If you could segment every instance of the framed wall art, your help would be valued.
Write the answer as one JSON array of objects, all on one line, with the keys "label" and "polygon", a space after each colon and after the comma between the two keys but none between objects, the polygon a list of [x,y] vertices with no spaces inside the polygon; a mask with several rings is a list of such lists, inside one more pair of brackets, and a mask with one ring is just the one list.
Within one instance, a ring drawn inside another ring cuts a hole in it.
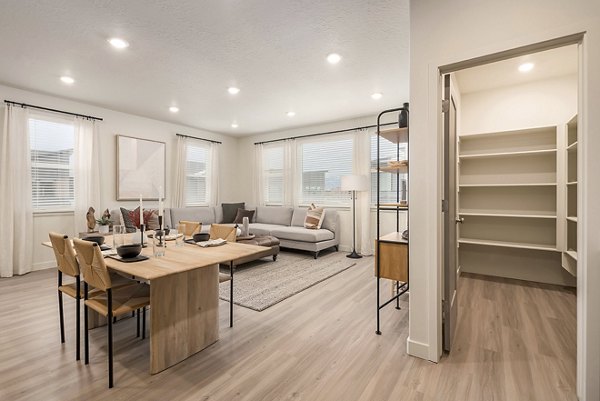
[{"label": "framed wall art", "polygon": [[140,194],[144,200],[158,200],[160,188],[166,188],[166,144],[162,142],[120,135],[117,135],[117,200],[139,200]]}]

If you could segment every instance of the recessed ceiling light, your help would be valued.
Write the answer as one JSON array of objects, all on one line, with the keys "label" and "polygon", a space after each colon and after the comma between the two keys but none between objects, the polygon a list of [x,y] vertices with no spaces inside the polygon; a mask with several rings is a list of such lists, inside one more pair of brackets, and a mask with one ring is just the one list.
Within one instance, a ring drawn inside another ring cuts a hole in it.
[{"label": "recessed ceiling light", "polygon": [[234,122],[234,123],[231,124],[231,128],[235,128],[234,129],[239,127],[239,126],[238,124]]},{"label": "recessed ceiling light", "polygon": [[108,41],[112,46],[118,49],[123,49],[129,47],[129,43],[126,41],[120,38],[112,38],[108,39]]},{"label": "recessed ceiling light", "polygon": [[534,66],[534,64],[529,62],[525,63],[524,63],[519,66],[518,69],[521,72],[528,72],[532,70]]},{"label": "recessed ceiling light", "polygon": [[175,106],[171,106],[170,108],[169,106],[169,110],[171,113],[175,113],[179,112],[179,108]]},{"label": "recessed ceiling light", "polygon": [[239,93],[240,91],[240,89],[236,87],[229,87],[228,90],[229,93],[233,95],[235,95]]},{"label": "recessed ceiling light", "polygon": [[293,111],[290,111],[285,114],[289,117],[293,117],[297,114]]},{"label": "recessed ceiling light", "polygon": [[381,99],[382,97],[382,93],[373,93],[371,96],[372,99],[377,100]]},{"label": "recessed ceiling light", "polygon": [[61,76],[60,79],[63,83],[68,84],[70,85],[74,83],[75,81],[72,77],[68,76]]},{"label": "recessed ceiling light", "polygon": [[336,64],[340,62],[341,61],[341,57],[339,54],[335,53],[332,53],[327,56],[327,61],[331,64]]}]

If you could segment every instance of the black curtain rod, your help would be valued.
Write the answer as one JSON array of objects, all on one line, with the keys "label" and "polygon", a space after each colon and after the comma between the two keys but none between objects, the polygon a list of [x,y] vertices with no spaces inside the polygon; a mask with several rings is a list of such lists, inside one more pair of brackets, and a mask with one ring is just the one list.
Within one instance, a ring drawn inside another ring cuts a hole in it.
[{"label": "black curtain rod", "polygon": [[46,111],[58,113],[79,117],[101,121],[104,119],[92,116],[75,113],[49,108],[39,106],[23,103],[16,102],[7,100],[4,100],[5,103],[22,107],[27,108],[33,108]]},{"label": "black curtain rod", "polygon": [[208,139],[191,136],[182,134],[176,133],[176,137],[177,136],[196,139],[209,142],[218,144],[222,144],[222,142]]},{"label": "black curtain rod", "polygon": [[[288,140],[311,137],[318,136],[334,134],[346,132],[353,131],[361,129],[376,128],[378,125],[369,125],[367,126],[357,127],[339,130],[319,133],[304,135],[285,138],[271,140],[258,142],[255,142],[254,145],[264,144],[271,143]],[[393,123],[389,123],[381,124],[380,126],[396,125],[399,123],[395,122]]]}]

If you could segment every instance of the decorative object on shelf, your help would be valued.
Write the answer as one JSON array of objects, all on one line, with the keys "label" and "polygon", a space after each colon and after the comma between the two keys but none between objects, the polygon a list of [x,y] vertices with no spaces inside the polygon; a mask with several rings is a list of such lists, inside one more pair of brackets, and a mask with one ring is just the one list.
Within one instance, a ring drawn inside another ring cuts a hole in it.
[{"label": "decorative object on shelf", "polygon": [[409,238],[409,232],[408,230],[404,230],[401,235],[403,239],[408,240]]},{"label": "decorative object on shelf", "polygon": [[88,212],[87,210],[86,216],[88,232],[94,232],[96,224],[96,219],[94,213],[95,213],[95,209],[93,207],[89,207]]},{"label": "decorative object on shelf", "polygon": [[110,217],[110,213],[108,209],[106,209],[100,219],[96,219],[96,223],[98,224],[98,229],[99,233],[104,234],[108,234],[110,230],[110,226],[111,222]]},{"label": "decorative object on shelf", "polygon": [[158,189],[165,187],[166,145],[164,142],[155,141],[119,135],[117,137],[117,200],[136,200],[138,195],[141,194],[142,198],[148,200],[159,200],[156,197]]},{"label": "decorative object on shelf", "polygon": [[309,207],[306,215],[304,223],[304,227],[310,229],[320,229],[325,215],[325,211],[324,208],[315,206],[313,202]]},{"label": "decorative object on shelf", "polygon": [[245,237],[249,235],[249,218],[245,216],[242,220],[243,220],[243,224],[242,235],[240,235]]},{"label": "decorative object on shelf", "polygon": [[408,117],[409,103],[404,103],[403,106],[403,110],[400,112],[399,117],[399,128],[404,128],[408,127]]},{"label": "decorative object on shelf", "polygon": [[353,248],[351,253],[346,257],[353,258],[362,258],[362,255],[356,252],[356,191],[364,191],[368,190],[368,180],[366,176],[360,175],[350,175],[341,177],[341,191],[351,191],[352,195],[353,207],[352,205],[353,213]]}]

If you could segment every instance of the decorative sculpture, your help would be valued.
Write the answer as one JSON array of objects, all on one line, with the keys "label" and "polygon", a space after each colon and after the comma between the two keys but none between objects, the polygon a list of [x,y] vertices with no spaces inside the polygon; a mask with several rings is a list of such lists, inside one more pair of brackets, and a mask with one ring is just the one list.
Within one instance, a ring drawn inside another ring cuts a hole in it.
[{"label": "decorative sculpture", "polygon": [[89,207],[88,211],[86,214],[88,232],[94,232],[95,227],[96,225],[96,221],[94,213],[95,213],[95,209],[93,207]]}]

